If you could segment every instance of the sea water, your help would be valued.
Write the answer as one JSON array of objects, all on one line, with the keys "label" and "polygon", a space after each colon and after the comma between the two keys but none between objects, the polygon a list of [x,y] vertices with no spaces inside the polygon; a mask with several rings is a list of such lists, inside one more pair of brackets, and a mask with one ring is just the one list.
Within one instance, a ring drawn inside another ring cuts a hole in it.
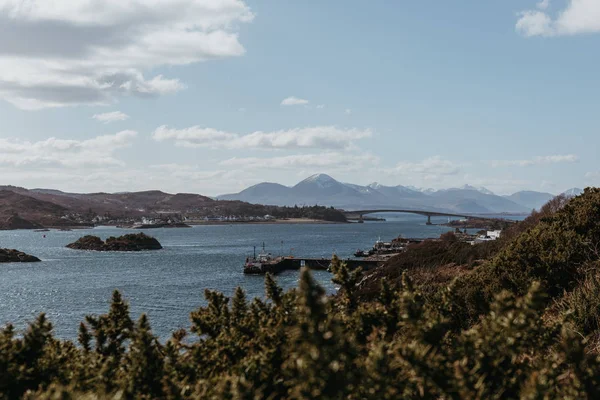
[{"label": "sea water", "polygon": [[[148,315],[154,332],[163,339],[168,338],[173,330],[190,327],[189,313],[205,304],[204,293],[206,289],[221,291],[230,297],[238,286],[244,289],[249,299],[264,296],[264,277],[243,275],[244,258],[252,255],[254,246],[260,251],[264,242],[266,250],[275,255],[293,255],[299,257],[331,257],[334,253],[343,258],[351,257],[356,250],[370,248],[377,239],[390,240],[398,236],[421,238],[436,237],[451,229],[443,226],[427,226],[425,217],[413,215],[387,216],[388,221],[344,224],[253,224],[207,225],[176,229],[152,229],[144,232],[157,238],[163,246],[164,250],[133,253],[107,253],[71,250],[64,247],[84,235],[92,234],[102,238],[140,232],[109,227],[101,227],[84,230],[39,232],[27,231],[0,231],[0,248],[15,248],[42,259],[42,263],[22,264],[0,264],[0,326],[11,322],[21,331],[40,313],[44,312],[53,324],[55,336],[74,340],[80,322],[89,314],[99,314],[107,312],[113,289],[119,289],[129,303],[132,316],[136,320],[142,312]],[[297,286],[299,275],[298,271],[287,271],[276,276],[279,285],[286,289]],[[336,290],[327,271],[313,271],[315,278],[331,293]],[[446,222],[445,218],[433,218],[434,223]]]}]

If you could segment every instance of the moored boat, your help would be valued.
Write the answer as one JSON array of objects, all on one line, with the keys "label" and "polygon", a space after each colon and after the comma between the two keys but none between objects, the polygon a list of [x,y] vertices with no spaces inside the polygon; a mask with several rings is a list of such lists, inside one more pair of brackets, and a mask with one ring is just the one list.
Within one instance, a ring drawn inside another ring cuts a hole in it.
[{"label": "moored boat", "polygon": [[244,274],[263,274],[267,272],[274,272],[274,267],[277,263],[281,261],[281,257],[275,257],[270,253],[265,250],[265,246],[263,242],[263,247],[261,252],[257,256],[256,251],[256,247],[254,247],[254,253],[253,257],[247,257],[244,266]]}]

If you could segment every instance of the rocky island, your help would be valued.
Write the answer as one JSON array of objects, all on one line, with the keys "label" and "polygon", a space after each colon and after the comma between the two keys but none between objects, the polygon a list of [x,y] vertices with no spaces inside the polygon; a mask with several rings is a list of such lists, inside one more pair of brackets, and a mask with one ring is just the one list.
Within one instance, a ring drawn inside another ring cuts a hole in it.
[{"label": "rocky island", "polygon": [[154,238],[144,234],[143,232],[138,234],[129,234],[118,237],[109,237],[105,242],[100,237],[88,235],[83,237],[75,242],[68,245],[65,247],[77,250],[104,251],[121,251],[130,252],[134,251],[157,250],[162,249],[162,245]]},{"label": "rocky island", "polygon": [[42,261],[38,258],[13,249],[0,249],[0,263],[9,263],[18,262],[23,263],[38,262]]}]

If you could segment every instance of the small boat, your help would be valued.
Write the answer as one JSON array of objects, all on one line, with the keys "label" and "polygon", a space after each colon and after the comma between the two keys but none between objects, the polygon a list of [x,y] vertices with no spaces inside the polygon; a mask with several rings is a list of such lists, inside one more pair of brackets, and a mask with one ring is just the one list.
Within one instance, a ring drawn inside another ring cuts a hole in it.
[{"label": "small boat", "polygon": [[280,258],[275,257],[270,253],[266,252],[265,248],[265,244],[263,242],[263,247],[261,252],[257,256],[256,251],[256,247],[254,247],[254,254],[252,258],[248,257],[245,262],[244,267],[244,274],[262,274],[274,271],[274,267],[280,260]]},{"label": "small boat", "polygon": [[368,257],[370,252],[362,250],[358,249],[354,254],[355,257]]},{"label": "small boat", "polygon": [[402,252],[406,249],[404,245],[401,241],[383,242],[380,237],[376,242],[373,247],[369,252],[369,255],[377,255],[394,254]]}]

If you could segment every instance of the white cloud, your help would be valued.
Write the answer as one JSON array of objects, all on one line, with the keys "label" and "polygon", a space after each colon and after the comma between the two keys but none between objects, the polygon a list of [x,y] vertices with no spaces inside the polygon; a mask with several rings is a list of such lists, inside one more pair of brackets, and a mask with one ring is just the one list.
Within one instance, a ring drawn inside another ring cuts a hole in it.
[{"label": "white cloud", "polygon": [[538,165],[543,165],[561,163],[574,163],[580,160],[577,155],[569,154],[567,155],[561,155],[539,156],[535,157],[531,159],[521,160],[496,160],[489,162],[494,167],[515,166],[522,167],[526,167]]},{"label": "white cloud", "polygon": [[417,162],[400,161],[395,167],[383,171],[389,175],[409,175],[407,176],[419,175],[427,179],[437,179],[437,177],[447,175],[455,175],[459,173],[461,165],[455,163],[449,160],[445,160],[439,156],[433,156]]},{"label": "white cloud", "polygon": [[547,10],[550,4],[550,0],[540,0],[536,5],[536,7],[542,10]]},{"label": "white cloud", "polygon": [[294,96],[290,96],[292,97],[285,98],[281,103],[282,106],[288,106],[305,105],[309,104],[309,100],[299,98]]},{"label": "white cloud", "polygon": [[324,109],[325,107],[325,105],[324,104],[320,104],[319,106],[318,104],[316,108],[319,109]]},{"label": "white cloud", "polygon": [[124,113],[119,111],[115,111],[115,112],[104,113],[100,114],[95,114],[92,118],[100,122],[107,124],[112,122],[123,121],[128,119],[129,117],[128,115]]},{"label": "white cloud", "polygon": [[151,96],[175,92],[185,87],[177,78],[167,78],[160,75],[146,77],[144,73],[162,66],[183,65],[214,59],[242,55],[245,51],[238,38],[237,25],[250,21],[255,17],[243,0],[62,0],[0,0],[0,36],[8,39],[0,41],[0,97],[23,109],[34,109],[84,104],[111,104],[119,95]]},{"label": "white cloud", "polygon": [[239,158],[235,157],[221,162],[219,165],[229,167],[238,167],[246,169],[289,169],[308,168],[320,170],[326,169],[330,171],[337,169],[348,171],[365,168],[367,166],[373,166],[379,162],[379,158],[369,154],[363,154],[359,155],[350,153],[328,152],[327,153],[294,155],[269,158],[257,157]]},{"label": "white cloud", "polygon": [[105,135],[86,140],[78,140],[51,138],[36,142],[24,141],[17,139],[6,139],[0,138],[0,166],[27,168],[33,168],[56,167],[61,168],[113,166],[125,165],[123,162],[114,158],[114,152],[118,149],[131,145],[133,139],[137,136],[137,132],[127,130],[111,135]]},{"label": "white cloud", "polygon": [[352,110],[350,109],[346,109],[345,112],[345,114],[350,115],[352,112]]},{"label": "white cloud", "polygon": [[525,36],[548,36],[571,35],[586,33],[595,33],[600,32],[600,2],[597,0],[569,0],[567,7],[558,13],[558,15],[553,19],[545,10],[549,4],[549,1],[544,0],[537,4],[538,8],[545,11],[534,10],[529,10],[519,13],[519,19],[516,25],[516,30]]},{"label": "white cloud", "polygon": [[245,135],[196,126],[184,129],[173,129],[166,126],[161,126],[154,131],[153,138],[158,141],[174,140],[177,145],[187,147],[202,147],[236,149],[322,149],[335,150],[352,148],[355,141],[371,137],[373,132],[369,129],[363,130],[354,128],[348,129],[339,128],[334,126],[320,126],[268,132],[259,131]]}]

